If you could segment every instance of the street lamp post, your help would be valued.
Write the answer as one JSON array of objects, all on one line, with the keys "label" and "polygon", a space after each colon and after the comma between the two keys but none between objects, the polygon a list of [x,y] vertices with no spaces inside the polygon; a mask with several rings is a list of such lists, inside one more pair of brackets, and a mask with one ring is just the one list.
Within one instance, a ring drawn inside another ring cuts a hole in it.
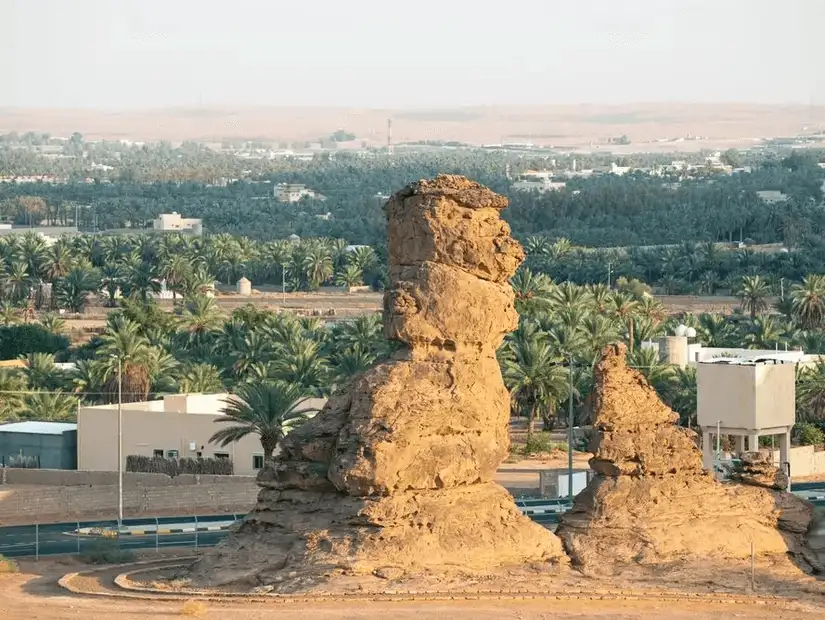
[{"label": "street lamp post", "polygon": [[118,418],[118,422],[117,426],[118,432],[117,458],[118,462],[118,534],[119,537],[123,520],[123,444],[122,421],[122,357],[113,355],[111,356],[117,360],[118,366],[118,404],[117,408]]},{"label": "street lamp post", "polygon": [[570,378],[568,412],[568,498],[570,502],[570,507],[572,510],[573,498],[573,410],[573,375],[572,356],[570,359],[569,372]]}]

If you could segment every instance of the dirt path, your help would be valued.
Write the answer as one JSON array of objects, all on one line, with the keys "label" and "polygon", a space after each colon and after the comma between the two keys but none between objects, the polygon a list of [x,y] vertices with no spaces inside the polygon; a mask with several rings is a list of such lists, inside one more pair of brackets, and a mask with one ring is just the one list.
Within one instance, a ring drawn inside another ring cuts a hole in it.
[{"label": "dirt path", "polygon": [[[759,566],[757,593],[778,594],[785,599],[780,607],[761,604],[756,600],[747,600],[745,574],[737,567],[700,564],[669,566],[653,575],[638,568],[620,571],[611,578],[584,578],[573,573],[562,574],[551,578],[563,592],[567,583],[599,590],[605,588],[661,589],[663,583],[683,583],[686,590],[707,592],[704,599],[683,601],[596,600],[463,600],[436,602],[360,602],[290,603],[246,603],[238,601],[196,603],[178,600],[128,599],[69,595],[56,584],[64,573],[89,569],[70,557],[48,560],[22,562],[20,574],[0,574],[0,617],[4,620],[111,620],[173,619],[185,616],[184,607],[188,603],[194,616],[211,620],[279,620],[295,618],[303,620],[418,620],[436,618],[455,620],[612,619],[716,620],[721,618],[809,620],[825,616],[825,590],[823,583],[803,575],[787,562]],[[738,602],[719,602],[726,594],[734,594]],[[104,572],[103,584],[119,571]],[[91,591],[95,591],[94,580],[90,578]],[[170,549],[165,555],[175,555]]]},{"label": "dirt path", "polygon": [[[289,604],[245,603],[232,602],[224,603],[189,604],[195,616],[209,620],[284,620],[288,619],[339,620],[416,620],[434,618],[457,620],[525,620],[559,618],[579,619],[629,619],[714,620],[724,618],[810,620],[823,611],[801,606],[797,609],[776,609],[747,604],[718,604],[694,601],[683,602],[611,601],[512,601],[460,601],[426,603],[406,602],[390,602],[324,603],[294,607]],[[0,618],[7,620],[109,620],[116,617],[120,620],[171,619],[182,617],[185,604],[179,601],[156,601],[67,596],[56,584],[56,578],[71,567],[65,566],[61,569],[0,576]]]}]

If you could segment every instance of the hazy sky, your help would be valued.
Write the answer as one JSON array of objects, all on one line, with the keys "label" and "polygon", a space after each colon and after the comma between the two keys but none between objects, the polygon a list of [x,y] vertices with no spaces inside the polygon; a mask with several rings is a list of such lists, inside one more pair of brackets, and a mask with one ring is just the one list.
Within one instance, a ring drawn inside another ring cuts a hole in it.
[{"label": "hazy sky", "polygon": [[237,104],[290,105],[336,105],[366,107],[426,107],[514,103],[617,103],[643,101],[727,101],[825,103],[825,0],[103,0],[0,0],[0,107],[66,107],[111,108]]}]

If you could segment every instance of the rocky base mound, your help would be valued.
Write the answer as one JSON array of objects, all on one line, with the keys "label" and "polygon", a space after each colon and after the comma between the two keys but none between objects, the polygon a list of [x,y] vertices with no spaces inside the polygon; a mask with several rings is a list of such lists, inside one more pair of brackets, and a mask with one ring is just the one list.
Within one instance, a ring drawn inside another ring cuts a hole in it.
[{"label": "rocky base mound", "polygon": [[285,575],[305,575],[309,580],[327,577],[336,569],[358,574],[387,570],[408,572],[489,569],[514,564],[567,560],[558,538],[520,513],[505,490],[491,481],[508,452],[509,395],[503,383],[495,353],[505,334],[518,326],[513,293],[508,282],[525,255],[500,216],[507,199],[461,177],[441,176],[406,187],[387,203],[390,284],[384,298],[384,327],[386,335],[405,344],[392,358],[360,375],[346,391],[330,400],[320,413],[287,436],[279,456],[259,476],[260,493],[257,506],[228,538],[194,565],[191,574],[199,585],[276,582]]},{"label": "rocky base mound", "polygon": [[626,366],[624,345],[607,346],[596,369],[596,433],[590,449],[595,453],[590,465],[598,474],[576,499],[572,511],[564,514],[557,533],[574,563],[593,573],[608,570],[616,563],[662,563],[682,558],[726,559],[745,558],[751,555],[751,543],[757,555],[784,554],[790,552],[815,569],[819,566],[803,542],[813,513],[808,503],[786,492],[758,486],[720,483],[702,469],[702,455],[695,442],[695,433],[675,425],[679,417],[663,404],[642,376]]},{"label": "rocky base mound", "polygon": [[781,490],[786,490],[789,484],[787,473],[772,464],[770,454],[759,452],[744,452],[739,455],[739,463],[731,474],[729,479],[746,484]]}]

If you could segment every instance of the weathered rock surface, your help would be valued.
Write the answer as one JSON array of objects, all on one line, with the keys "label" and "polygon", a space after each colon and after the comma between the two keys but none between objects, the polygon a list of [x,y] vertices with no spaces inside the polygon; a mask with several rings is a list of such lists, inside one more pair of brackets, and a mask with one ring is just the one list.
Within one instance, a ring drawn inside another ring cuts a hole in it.
[{"label": "weathered rock surface", "polygon": [[518,326],[513,293],[507,281],[525,256],[498,213],[506,206],[506,199],[462,177],[442,176],[406,187],[387,203],[390,284],[385,295],[384,329],[387,336],[405,344],[392,358],[357,377],[347,391],[332,398],[320,413],[287,436],[275,461],[259,474],[261,490],[256,507],[226,540],[196,563],[191,574],[198,583],[216,585],[241,581],[256,585],[280,581],[285,573],[322,578],[333,570],[388,575],[426,571],[479,571],[528,562],[567,561],[558,538],[520,513],[508,493],[491,479],[508,452],[509,399],[494,353],[506,333]]},{"label": "weathered rock surface", "polygon": [[731,479],[747,484],[780,490],[786,490],[788,486],[788,477],[785,471],[776,467],[772,464],[770,454],[752,451],[739,454],[739,463],[730,475]]},{"label": "weathered rock surface", "polygon": [[557,531],[573,561],[588,570],[598,572],[615,563],[659,563],[687,557],[714,558],[747,558],[751,552],[751,542],[759,555],[793,553],[812,564],[804,540],[812,515],[811,505],[786,492],[753,486],[718,482],[702,468],[701,452],[695,442],[695,432],[676,426],[677,415],[661,402],[655,392],[639,373],[626,366],[624,345],[611,345],[604,350],[595,370],[595,435],[590,449],[595,453],[590,465],[598,473],[585,490],[576,498],[573,510],[564,515]]}]

